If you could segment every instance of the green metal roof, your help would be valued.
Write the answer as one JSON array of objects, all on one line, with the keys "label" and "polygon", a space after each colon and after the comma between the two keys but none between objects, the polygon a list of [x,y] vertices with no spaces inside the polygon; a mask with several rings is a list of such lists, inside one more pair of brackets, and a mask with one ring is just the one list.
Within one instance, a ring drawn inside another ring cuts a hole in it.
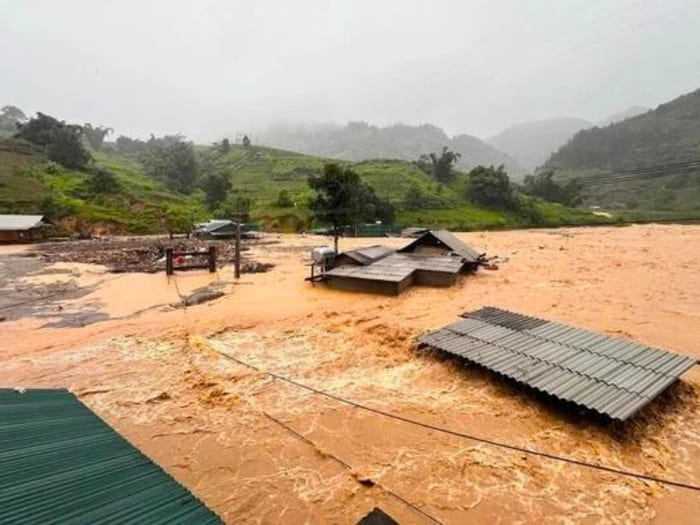
[{"label": "green metal roof", "polygon": [[11,389],[0,389],[0,523],[93,523],[116,522],[167,523],[221,523],[220,519],[186,489],[124,439],[68,391],[33,389],[22,392]]}]

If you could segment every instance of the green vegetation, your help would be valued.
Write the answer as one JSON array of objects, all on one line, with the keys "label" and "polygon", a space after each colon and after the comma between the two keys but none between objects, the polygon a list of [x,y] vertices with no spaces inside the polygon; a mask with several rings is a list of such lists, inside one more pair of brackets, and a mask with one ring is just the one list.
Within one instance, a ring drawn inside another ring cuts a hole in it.
[{"label": "green vegetation", "polygon": [[358,173],[349,168],[344,168],[335,163],[329,163],[324,166],[322,174],[318,176],[311,175],[308,180],[309,186],[316,193],[308,205],[317,221],[322,224],[331,225],[335,240],[335,247],[337,252],[338,237],[343,228],[348,226],[356,228],[363,223],[371,223],[379,221],[385,224],[391,224],[394,220],[394,208],[390,202],[377,196],[373,187],[362,180]]},{"label": "green vegetation", "polygon": [[[251,219],[267,228],[280,231],[310,230],[316,223],[308,206],[314,194],[308,183],[310,177],[321,175],[327,160],[272,148],[236,145],[193,146],[196,172],[187,195],[170,186],[166,177],[148,175],[139,159],[147,149],[147,142],[119,136],[116,142],[104,143],[101,151],[92,151],[93,159],[85,170],[70,169],[48,161],[44,148],[17,139],[0,139],[0,212],[32,213],[44,211],[57,218],[70,232],[94,227],[116,232],[152,233],[185,229],[193,222],[210,218],[229,218],[233,212],[248,211]],[[468,174],[456,171],[453,182],[441,184],[409,161],[376,160],[358,162],[336,162],[341,169],[349,168],[374,189],[377,198],[391,203],[396,211],[395,223],[402,225],[442,226],[458,229],[506,228],[536,224],[517,212],[500,209],[490,209],[464,200]],[[559,206],[532,200],[544,223],[549,225],[600,223],[611,220]],[[208,177],[213,175],[228,184],[206,191]]]},{"label": "green vegetation", "polygon": [[[602,128],[596,127],[579,132],[546,162],[545,169],[555,169],[555,176],[561,180],[575,178],[582,182],[584,203],[612,208],[625,217],[632,215],[649,218],[661,215],[672,215],[686,217],[700,217],[700,114],[700,90],[696,90],[640,115]],[[644,173],[615,180],[614,174],[626,170],[638,171],[643,168],[651,168]],[[612,172],[613,176],[603,176]],[[680,164],[686,167],[673,166]]]}]

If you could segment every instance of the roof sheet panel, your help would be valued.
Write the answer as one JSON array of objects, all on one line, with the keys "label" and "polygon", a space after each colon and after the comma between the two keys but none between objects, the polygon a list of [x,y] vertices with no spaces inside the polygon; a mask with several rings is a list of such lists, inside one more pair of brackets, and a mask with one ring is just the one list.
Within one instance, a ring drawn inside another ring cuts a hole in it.
[{"label": "roof sheet panel", "polygon": [[0,231],[5,231],[20,230],[22,231],[37,227],[43,226],[45,224],[43,215],[24,215],[0,214]]},{"label": "roof sheet panel", "polygon": [[[696,359],[616,338],[491,307],[487,307],[466,315],[463,320],[419,338],[420,342],[465,358],[541,391],[621,420],[629,418],[667,387],[678,379],[683,372],[697,363]],[[448,345],[438,333],[450,334]]]},{"label": "roof sheet panel", "polygon": [[188,491],[126,441],[66,390],[28,390],[23,393],[8,389],[0,389],[0,497],[1,521],[38,523],[43,522],[80,522],[113,521],[123,519],[150,523],[181,522],[185,519],[203,523],[220,523],[219,519]]}]

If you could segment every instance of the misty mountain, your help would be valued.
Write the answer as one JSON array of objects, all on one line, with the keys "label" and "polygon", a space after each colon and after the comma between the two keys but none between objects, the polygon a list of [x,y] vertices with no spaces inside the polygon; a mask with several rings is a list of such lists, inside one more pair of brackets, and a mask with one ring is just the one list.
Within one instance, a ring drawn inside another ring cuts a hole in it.
[{"label": "misty mountain", "polygon": [[314,155],[347,160],[388,159],[416,160],[421,154],[440,151],[445,146],[462,155],[457,168],[465,171],[477,165],[497,165],[504,164],[509,174],[517,178],[522,175],[522,170],[514,159],[477,138],[466,134],[450,137],[441,129],[433,125],[427,124],[417,126],[398,124],[386,127],[374,126],[364,122],[350,122],[344,126],[330,124],[290,126],[280,125],[269,128],[260,135],[263,143],[272,146]]},{"label": "misty mountain", "polygon": [[511,126],[500,133],[485,140],[486,143],[514,158],[522,168],[528,171],[532,171],[547,160],[552,153],[556,151],[580,130],[585,129],[593,125],[592,123],[582,119],[570,117],[558,117],[539,121],[521,123]]},{"label": "misty mountain", "polygon": [[634,105],[625,110],[611,115],[607,117],[600,120],[597,125],[600,127],[603,127],[611,124],[620,122],[647,112],[652,109],[644,106]]},{"label": "misty mountain", "polygon": [[624,204],[631,207],[642,207],[661,210],[680,210],[687,209],[700,210],[700,169],[678,169],[668,165],[700,160],[700,88],[642,114],[604,127],[595,127],[578,132],[570,141],[549,158],[544,167],[558,169],[562,176],[585,177],[592,174],[659,166],[654,172],[654,177],[643,176],[619,182],[609,180],[603,185],[591,183],[588,188],[598,204]]}]

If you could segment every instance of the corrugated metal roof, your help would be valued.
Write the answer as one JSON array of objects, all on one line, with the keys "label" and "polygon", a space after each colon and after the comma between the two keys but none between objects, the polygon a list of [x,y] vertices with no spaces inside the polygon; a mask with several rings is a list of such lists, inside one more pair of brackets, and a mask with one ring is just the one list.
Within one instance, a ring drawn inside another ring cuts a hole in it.
[{"label": "corrugated metal roof", "polygon": [[483,258],[483,254],[478,252],[447,230],[430,230],[417,238],[406,246],[400,249],[399,252],[410,252],[421,246],[434,243],[443,245],[448,248],[453,252],[463,257],[466,262],[478,263]]},{"label": "corrugated metal roof", "polygon": [[360,264],[365,265],[369,265],[394,253],[396,250],[380,245],[374,245],[344,252],[340,255],[346,255]]},{"label": "corrugated metal roof", "polygon": [[37,227],[45,226],[44,216],[40,215],[0,215],[0,231],[13,231],[17,230],[24,231]]},{"label": "corrugated metal roof", "polygon": [[679,378],[681,374],[696,364],[697,359],[576,328],[490,307],[466,315],[465,319],[419,337],[419,342],[459,356],[534,388],[564,400],[572,402],[619,420],[628,419]]},{"label": "corrugated metal roof", "polygon": [[342,266],[326,271],[324,275],[329,276],[353,278],[358,279],[399,282],[408,277],[416,270],[458,274],[464,264],[461,258],[446,256],[430,256],[415,254],[401,254],[395,253],[366,266]]},{"label": "corrugated metal roof", "polygon": [[15,523],[88,523],[115,522],[169,523],[177,522],[220,523],[219,519],[188,491],[121,437],[67,390],[28,390],[24,393],[0,388],[0,522]]},{"label": "corrugated metal roof", "polygon": [[409,277],[413,272],[414,268],[400,268],[384,267],[375,264],[367,266],[342,266],[324,272],[324,276],[342,277],[375,281],[399,282]]}]

